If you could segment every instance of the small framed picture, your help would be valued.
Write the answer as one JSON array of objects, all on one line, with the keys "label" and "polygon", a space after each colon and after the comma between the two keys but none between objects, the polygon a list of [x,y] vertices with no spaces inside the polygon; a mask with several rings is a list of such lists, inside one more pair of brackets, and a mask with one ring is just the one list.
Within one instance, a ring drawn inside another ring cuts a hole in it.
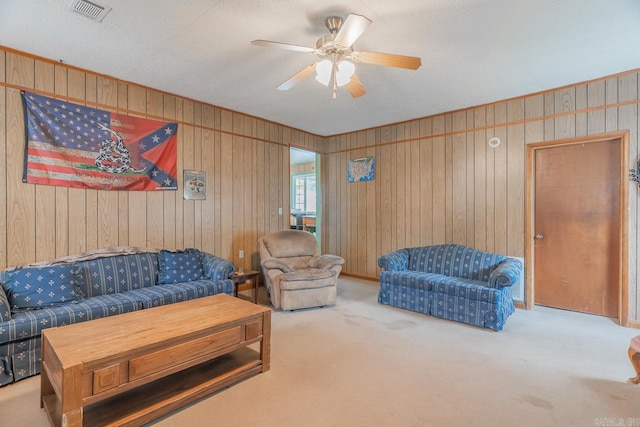
[{"label": "small framed picture", "polygon": [[353,182],[370,181],[374,180],[375,174],[375,155],[361,158],[349,160],[347,162],[347,182]]},{"label": "small framed picture", "polygon": [[185,170],[183,171],[184,181],[184,200],[202,200],[206,199],[206,175],[204,171]]}]

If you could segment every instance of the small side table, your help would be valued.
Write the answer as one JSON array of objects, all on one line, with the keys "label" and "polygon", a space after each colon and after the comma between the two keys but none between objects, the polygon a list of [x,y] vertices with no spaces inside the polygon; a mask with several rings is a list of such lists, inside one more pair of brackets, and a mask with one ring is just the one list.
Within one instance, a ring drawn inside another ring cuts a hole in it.
[{"label": "small side table", "polygon": [[235,271],[230,277],[234,284],[234,296],[238,298],[238,293],[239,287],[249,281],[253,284],[254,299],[254,303],[257,304],[258,302],[258,296],[259,282],[260,272],[252,270],[246,270],[242,272]]}]

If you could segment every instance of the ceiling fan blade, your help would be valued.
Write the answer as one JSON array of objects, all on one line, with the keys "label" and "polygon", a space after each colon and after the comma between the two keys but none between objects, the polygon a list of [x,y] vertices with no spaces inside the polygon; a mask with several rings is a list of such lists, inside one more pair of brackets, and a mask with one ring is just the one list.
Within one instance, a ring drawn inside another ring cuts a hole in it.
[{"label": "ceiling fan blade", "polygon": [[317,49],[308,47],[278,42],[263,40],[253,40],[251,43],[256,46],[267,47],[273,47],[281,49],[299,52],[306,53],[314,53]]},{"label": "ceiling fan blade", "polygon": [[399,55],[374,52],[360,51],[362,52],[353,52],[351,56],[354,61],[363,63],[388,66],[414,70],[418,69],[421,65],[421,58],[408,56]]},{"label": "ceiling fan blade", "polygon": [[347,48],[351,46],[364,32],[367,28],[371,25],[372,21],[361,15],[349,14],[336,35],[334,42],[337,45]]},{"label": "ceiling fan blade", "polygon": [[357,98],[362,96],[366,94],[366,90],[364,88],[362,84],[356,75],[357,74],[352,74],[350,81],[346,85],[349,92],[353,98]]},{"label": "ceiling fan blade", "polygon": [[307,66],[301,70],[293,76],[281,84],[276,88],[279,90],[288,90],[299,82],[303,80],[315,71],[315,63]]}]

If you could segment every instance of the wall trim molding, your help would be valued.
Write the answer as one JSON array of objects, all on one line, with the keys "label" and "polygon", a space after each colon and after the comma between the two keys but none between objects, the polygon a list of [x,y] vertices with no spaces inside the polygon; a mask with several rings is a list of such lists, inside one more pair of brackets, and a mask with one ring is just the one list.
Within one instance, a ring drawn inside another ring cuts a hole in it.
[{"label": "wall trim molding", "polygon": [[[553,119],[567,116],[571,116],[627,106],[640,104],[640,99],[624,101],[604,105],[550,114],[537,117],[510,121],[498,124],[481,126],[459,130],[444,132],[436,134],[417,137],[408,138],[376,144],[333,151],[323,153],[326,154],[337,154],[386,146],[407,143],[424,140],[447,137],[486,130],[495,130],[512,126],[521,125]],[[450,112],[414,120],[432,119],[454,113]],[[383,126],[388,127],[395,126],[403,123],[398,123]],[[531,141],[526,144],[538,143],[543,141]],[[364,131],[354,131],[354,134]],[[503,100],[495,103],[496,104],[504,102]],[[476,108],[472,106],[469,110]],[[334,137],[326,137],[330,139]]]},{"label": "wall trim molding", "polygon": [[[136,83],[124,80],[118,78],[79,67],[67,64],[61,60],[57,61],[11,48],[0,45],[0,50],[50,64],[64,67],[68,69],[78,71],[86,74],[111,80],[113,82],[141,88],[145,90],[149,90],[182,99],[191,102],[219,109],[219,110],[241,115],[259,120],[298,132],[320,138],[325,138],[324,136],[313,134],[293,127],[256,116],[207,103],[186,97],[187,96],[172,93],[162,90],[153,88]],[[2,83],[2,86],[31,91],[37,93],[47,96],[53,96],[71,101],[74,99],[55,94],[49,95],[49,92],[41,91],[37,91],[31,88],[25,88],[18,86]],[[111,109],[115,108],[112,106],[103,106]],[[89,101],[82,100],[82,102],[89,104]],[[135,114],[141,114],[140,112],[132,111]],[[277,142],[271,141],[265,141],[278,144]],[[127,110],[117,109],[120,111],[129,111]],[[147,118],[153,118],[152,115]],[[237,135],[241,137],[246,135]]]},{"label": "wall trim molding", "polygon": [[[236,137],[248,138],[256,141],[283,146],[291,146],[289,144],[245,134],[204,125],[201,125],[186,121],[132,110],[121,108],[83,99],[61,95],[47,91],[39,90],[23,86],[0,82],[0,87],[30,92],[49,97],[59,99],[109,111],[130,116],[142,116],[145,118],[162,121],[170,120],[181,125],[192,127],[196,129],[211,131]],[[197,101],[193,101],[177,96],[187,101],[215,108],[220,108]],[[252,117],[243,113],[233,112],[248,117]],[[262,120],[267,121],[256,117],[256,120]],[[166,94],[166,92],[160,92]],[[273,123],[279,126],[279,124]]]}]

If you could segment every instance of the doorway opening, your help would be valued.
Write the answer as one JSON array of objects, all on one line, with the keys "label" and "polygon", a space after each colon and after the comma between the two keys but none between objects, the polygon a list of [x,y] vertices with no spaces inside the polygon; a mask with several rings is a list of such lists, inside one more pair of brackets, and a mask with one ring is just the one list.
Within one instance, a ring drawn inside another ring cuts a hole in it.
[{"label": "doorway opening", "polygon": [[320,244],[321,202],[319,180],[320,156],[314,152],[292,147],[290,150],[290,200],[291,212],[290,225],[292,229],[304,230],[314,234]]}]

